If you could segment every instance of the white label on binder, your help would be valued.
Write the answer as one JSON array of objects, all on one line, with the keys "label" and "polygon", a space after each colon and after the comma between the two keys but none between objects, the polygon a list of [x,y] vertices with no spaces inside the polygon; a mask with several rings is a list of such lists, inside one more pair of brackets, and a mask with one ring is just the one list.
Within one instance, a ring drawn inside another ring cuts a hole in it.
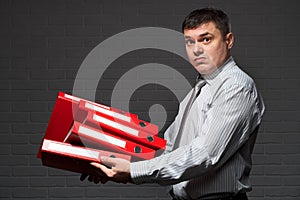
[{"label": "white label on binder", "polygon": [[87,103],[86,102],[85,107],[99,112],[105,114],[119,119],[125,121],[130,122],[131,120],[131,118],[122,114],[114,112],[110,110],[106,109],[93,105],[89,103]]},{"label": "white label on binder", "polygon": [[106,135],[100,132],[93,130],[90,129],[82,126],[80,126],[78,130],[79,134],[83,134],[90,137],[101,140],[108,143],[113,144],[120,147],[125,148],[126,144],[126,142],[122,140],[112,137],[108,135]]},{"label": "white label on binder", "polygon": [[131,128],[121,124],[115,122],[102,117],[95,114],[93,116],[93,120],[103,123],[112,127],[128,133],[135,136],[138,136],[138,130]]},{"label": "white label on binder", "polygon": [[80,98],[76,97],[66,94],[65,93],[64,97],[78,102],[80,101]]},{"label": "white label on binder", "polygon": [[48,149],[53,151],[57,151],[61,153],[65,153],[70,154],[77,156],[81,156],[86,157],[98,159],[99,157],[99,152],[89,150],[82,148],[73,147],[73,146],[64,145],[56,143],[51,143],[51,141],[48,145]]}]

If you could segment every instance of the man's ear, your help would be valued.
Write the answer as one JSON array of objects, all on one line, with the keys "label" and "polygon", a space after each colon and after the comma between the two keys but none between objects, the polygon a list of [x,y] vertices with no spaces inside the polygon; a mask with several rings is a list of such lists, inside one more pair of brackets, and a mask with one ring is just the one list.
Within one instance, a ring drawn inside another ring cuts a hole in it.
[{"label": "man's ear", "polygon": [[232,32],[228,33],[226,36],[226,40],[227,48],[230,49],[232,48],[234,41],[234,37]]}]

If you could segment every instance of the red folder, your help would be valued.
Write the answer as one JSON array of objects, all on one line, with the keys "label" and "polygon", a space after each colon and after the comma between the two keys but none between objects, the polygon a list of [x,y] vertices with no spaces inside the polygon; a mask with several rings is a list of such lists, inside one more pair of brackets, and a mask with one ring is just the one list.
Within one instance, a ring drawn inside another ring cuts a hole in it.
[{"label": "red folder", "polygon": [[154,149],[154,150],[165,149],[166,144],[166,140],[163,139],[157,136],[152,135],[147,132],[142,131],[142,130],[131,127],[128,123],[123,123],[123,122],[112,117],[108,117],[104,115],[99,114],[98,112],[94,113],[93,112],[89,112],[86,119],[84,123],[97,129],[100,129],[104,131],[118,135],[127,139],[138,143],[148,147]]},{"label": "red folder", "polygon": [[[80,99],[77,98],[67,94],[60,92],[59,93],[57,99],[52,112],[51,118],[50,118],[46,132],[43,139],[47,139],[62,142],[65,138],[73,124],[75,114],[78,109]],[[39,150],[37,157],[41,157],[41,153]]]},{"label": "red folder", "polygon": [[76,122],[75,121],[72,130],[64,142],[71,143],[81,143],[86,146],[90,147],[103,149],[117,152],[133,156],[134,160],[139,160],[150,159],[155,157],[155,150],[149,148],[142,145],[123,138],[92,127]]},{"label": "red folder", "polygon": [[75,146],[65,143],[44,139],[42,145],[41,151],[42,159],[42,163],[47,166],[66,170],[85,174],[94,175],[100,175],[92,167],[90,164],[92,162],[96,162],[100,163],[100,156],[106,156],[120,158],[125,159],[129,161],[131,160],[131,156],[116,153],[99,150],[81,147]]},{"label": "red folder", "polygon": [[145,121],[139,119],[137,115],[133,114],[110,107],[100,104],[88,101],[81,99],[79,109],[85,111],[90,111],[95,112],[100,115],[104,116],[108,118],[113,118],[113,120],[136,129],[140,130],[149,134],[158,136],[158,126]]}]

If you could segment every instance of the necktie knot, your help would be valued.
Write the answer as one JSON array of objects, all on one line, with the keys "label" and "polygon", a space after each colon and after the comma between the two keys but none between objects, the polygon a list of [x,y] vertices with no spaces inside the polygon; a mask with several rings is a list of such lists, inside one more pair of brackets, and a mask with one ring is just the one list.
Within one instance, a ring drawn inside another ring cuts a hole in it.
[{"label": "necktie knot", "polygon": [[199,92],[201,89],[206,83],[207,82],[203,79],[199,79],[196,83],[194,87],[194,90],[195,96],[198,96]]}]

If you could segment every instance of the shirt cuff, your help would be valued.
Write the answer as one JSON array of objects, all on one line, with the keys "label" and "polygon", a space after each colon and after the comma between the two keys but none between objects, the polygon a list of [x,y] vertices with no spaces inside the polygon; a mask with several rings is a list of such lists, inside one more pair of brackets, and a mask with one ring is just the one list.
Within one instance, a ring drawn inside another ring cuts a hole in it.
[{"label": "shirt cuff", "polygon": [[146,161],[142,161],[130,163],[130,172],[131,178],[135,184],[150,183],[151,181],[149,174],[149,168],[148,170],[149,162],[150,161],[145,160]]}]

